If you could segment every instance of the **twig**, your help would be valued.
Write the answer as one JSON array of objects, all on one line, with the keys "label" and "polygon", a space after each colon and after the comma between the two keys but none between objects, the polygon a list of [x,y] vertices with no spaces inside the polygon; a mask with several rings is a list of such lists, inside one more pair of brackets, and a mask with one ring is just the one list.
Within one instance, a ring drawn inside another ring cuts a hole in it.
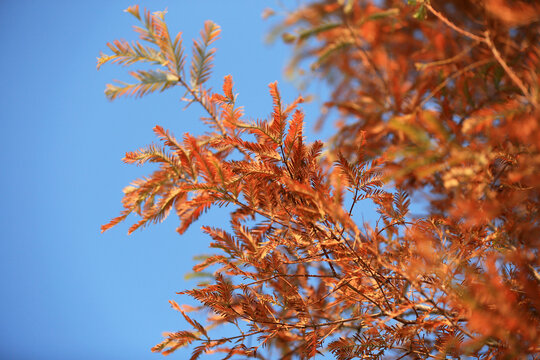
[{"label": "twig", "polygon": [[215,113],[201,97],[185,82],[183,78],[179,77],[179,81],[180,83],[206,111],[211,117],[212,121],[218,126],[223,136],[227,135],[226,134],[226,131],[221,122]]},{"label": "twig", "polygon": [[491,59],[486,59],[473,63],[458,71],[454,73],[449,76],[440,84],[432,91],[428,95],[417,107],[417,109],[421,109],[431,98],[446,86],[449,81],[461,75],[462,74],[475,68],[486,64],[492,61]]},{"label": "twig", "polygon": [[510,67],[503,58],[502,56],[491,39],[488,29],[485,32],[485,42],[493,54],[495,58],[498,62],[503,68],[507,74],[514,83],[521,91],[530,103],[536,108],[538,108],[538,104],[534,98],[531,95],[525,85],[517,75]]},{"label": "twig", "polygon": [[434,15],[451,28],[457,32],[471,39],[481,42],[485,42],[485,39],[483,37],[479,36],[467,31],[460,28],[449,20],[441,13],[434,9],[431,5],[429,1],[424,1],[422,4]]},{"label": "twig", "polygon": [[497,61],[503,68],[507,74],[514,83],[521,91],[530,103],[536,108],[539,106],[537,101],[532,96],[523,82],[506,62],[494,44],[487,29],[484,33],[484,36],[479,36],[463,29],[459,27],[446,18],[444,15],[433,8],[428,0],[422,3],[430,12],[455,31],[475,41],[485,43],[491,51]]},{"label": "twig", "polygon": [[449,64],[458,60],[466,54],[480,43],[480,41],[475,41],[474,43],[456,55],[450,58],[445,59],[432,62],[428,63],[415,63],[417,69],[424,70],[431,67],[440,66]]},{"label": "twig", "polygon": [[389,85],[383,74],[376,64],[363,47],[359,40],[359,37],[347,19],[345,19],[344,22],[350,34],[353,38],[356,46],[359,51],[362,58],[366,62],[372,67],[375,72],[376,76],[378,77],[382,84],[386,93],[386,99],[388,102],[389,94]]}]

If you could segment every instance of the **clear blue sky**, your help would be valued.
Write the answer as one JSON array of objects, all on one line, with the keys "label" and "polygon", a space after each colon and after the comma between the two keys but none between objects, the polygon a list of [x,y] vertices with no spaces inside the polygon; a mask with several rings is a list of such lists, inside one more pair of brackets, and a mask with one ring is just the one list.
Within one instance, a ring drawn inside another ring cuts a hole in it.
[{"label": "clear blue sky", "polygon": [[[0,306],[1,312],[0,359],[156,359],[162,356],[150,353],[150,348],[161,340],[161,331],[175,331],[186,327],[184,320],[168,304],[168,299],[184,300],[174,293],[194,285],[182,277],[193,267],[192,256],[206,252],[208,240],[198,229],[202,223],[219,225],[224,216],[216,213],[207,216],[181,238],[175,232],[178,221],[173,217],[161,225],[127,236],[128,224],[123,224],[104,234],[99,234],[99,226],[121,211],[121,189],[134,179],[148,173],[151,169],[125,165],[120,161],[126,151],[137,149],[155,140],[151,128],[158,124],[180,136],[183,132],[201,133],[203,129],[198,119],[202,112],[195,105],[183,113],[179,89],[139,99],[121,99],[111,103],[103,95],[104,86],[114,78],[128,80],[126,69],[110,65],[96,72],[96,56],[107,49],[105,44],[117,38],[135,39],[132,29],[136,19],[121,11],[135,2],[121,0],[109,1],[55,1],[1,0],[0,7],[3,18],[0,23],[2,84],[0,97],[2,174],[0,183],[4,193],[1,210]],[[212,82],[218,88],[224,75],[232,73],[241,102],[251,117],[266,117],[272,110],[266,84],[278,80],[285,99],[292,100],[299,92],[284,80],[283,67],[290,53],[283,44],[265,45],[263,40],[271,25],[259,16],[266,6],[275,6],[274,2],[248,0],[240,1],[154,1],[139,1],[140,6],[156,10],[168,9],[167,18],[171,32],[183,31],[185,44],[189,45],[207,19],[216,21],[223,29]],[[305,105],[307,121],[313,124],[317,116],[316,105]],[[174,358],[187,359],[186,352],[179,351]]]}]

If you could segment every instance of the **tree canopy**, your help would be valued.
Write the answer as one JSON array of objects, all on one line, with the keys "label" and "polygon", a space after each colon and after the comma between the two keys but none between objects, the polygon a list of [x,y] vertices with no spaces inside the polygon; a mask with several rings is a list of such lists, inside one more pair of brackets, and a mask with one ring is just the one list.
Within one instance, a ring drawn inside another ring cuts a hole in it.
[{"label": "tree canopy", "polygon": [[[322,353],[340,359],[443,359],[448,358],[513,359],[537,356],[540,352],[539,196],[540,174],[540,3],[526,0],[381,0],[330,0],[309,2],[290,11],[273,31],[294,49],[288,70],[309,81],[323,81],[331,91],[320,112],[320,124],[334,114],[335,132],[330,141],[306,143],[301,99],[282,99],[276,82],[268,85],[274,108],[269,119],[250,121],[236,100],[232,76],[226,76],[220,92],[207,87],[220,26],[207,20],[188,56],[180,35],[170,35],[163,12],[140,11],[137,5],[125,10],[142,23],[136,29],[141,41],[117,40],[108,44],[110,55],[102,54],[97,63],[150,64],[130,73],[135,82],[108,85],[105,92],[110,99],[181,87],[184,101],[201,105],[208,131],[200,136],[185,134],[181,140],[158,125],[153,130],[161,143],[127,153],[123,161],[133,164],[158,163],[159,169],[124,188],[123,212],[101,228],[103,232],[134,214],[138,219],[128,232],[165,219],[171,211],[180,218],[180,235],[211,207],[227,205],[230,217],[228,227],[202,226],[216,254],[203,258],[192,270],[212,273],[212,280],[180,293],[196,299],[201,305],[195,308],[169,301],[186,321],[186,329],[170,333],[151,350],[168,354],[183,346],[193,347],[193,360],[207,353],[223,352],[224,358],[307,359]],[[371,201],[380,216],[375,223],[360,223],[354,213],[360,201]],[[417,217],[408,213],[411,200],[425,205],[426,212]],[[214,336],[214,328],[227,327],[228,337]]]}]

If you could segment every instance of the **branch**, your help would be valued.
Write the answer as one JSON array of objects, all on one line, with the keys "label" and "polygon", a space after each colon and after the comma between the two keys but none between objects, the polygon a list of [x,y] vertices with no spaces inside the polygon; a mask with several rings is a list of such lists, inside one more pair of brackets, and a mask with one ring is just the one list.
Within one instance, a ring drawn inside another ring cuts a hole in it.
[{"label": "branch", "polygon": [[535,108],[538,108],[538,103],[532,96],[527,89],[524,83],[510,67],[502,57],[500,53],[492,41],[488,30],[484,31],[484,36],[479,36],[463,29],[459,27],[446,18],[444,15],[433,8],[428,0],[423,2],[423,5],[434,15],[441,20],[441,21],[454,30],[470,39],[480,42],[485,43],[491,51],[497,61],[503,68],[507,74],[528,100]]},{"label": "branch", "polygon": [[521,91],[527,99],[534,107],[534,108],[538,108],[538,103],[531,95],[523,82],[506,62],[492,41],[490,36],[489,31],[485,31],[485,39],[484,41],[491,51],[498,62],[503,68],[507,74],[514,83]]},{"label": "branch", "polygon": [[451,28],[457,32],[473,40],[475,40],[481,42],[485,42],[485,39],[483,37],[479,36],[460,28],[449,20],[444,15],[433,8],[430,3],[429,0],[428,1],[424,1],[422,4],[427,7],[429,11],[438,18],[444,23]]},{"label": "branch", "polygon": [[219,120],[217,116],[214,112],[192,88],[185,82],[183,78],[180,77],[178,81],[183,85],[190,94],[206,111],[210,116],[212,120],[219,128],[223,136],[227,135],[225,129],[222,124]]}]

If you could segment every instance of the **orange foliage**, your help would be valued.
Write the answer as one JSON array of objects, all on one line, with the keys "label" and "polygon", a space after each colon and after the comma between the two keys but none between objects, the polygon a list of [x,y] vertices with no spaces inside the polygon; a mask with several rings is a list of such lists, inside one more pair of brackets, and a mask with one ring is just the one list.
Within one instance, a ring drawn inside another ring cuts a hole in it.
[{"label": "orange foliage", "polygon": [[[126,66],[140,61],[159,65],[158,69],[132,72],[137,83],[109,85],[105,93],[111,99],[179,86],[207,112],[208,133],[197,138],[186,134],[182,142],[158,125],[154,129],[163,146],[153,145],[125,155],[124,162],[139,164],[155,161],[161,168],[124,189],[123,213],[101,228],[105,231],[135,212],[140,218],[128,231],[161,221],[173,210],[180,219],[179,233],[183,233],[200,215],[214,206],[229,205],[231,230],[203,226],[218,253],[202,260],[193,271],[211,270],[213,281],[180,293],[194,297],[208,314],[204,325],[188,315],[188,309],[170,301],[193,329],[166,334],[166,339],[151,350],[168,354],[183,346],[195,344],[192,360],[205,353],[224,352],[226,358],[305,359],[329,352],[337,359],[522,358],[537,356],[540,351],[539,199],[540,171],[539,81],[540,77],[540,9],[534,1],[486,0],[385,0],[329,0],[312,2],[291,12],[278,28],[297,51],[288,70],[300,73],[301,64],[312,63],[308,73],[327,83],[332,92],[321,113],[337,115],[337,130],[332,142],[307,144],[303,135],[304,115],[298,107],[301,98],[286,106],[275,83],[269,85],[274,109],[268,121],[247,122],[236,102],[231,75],[224,78],[223,95],[206,89],[215,50],[209,48],[219,34],[219,27],[208,21],[195,44],[188,77],[181,37],[170,38],[162,12],[141,16],[137,6],[127,10],[144,24],[137,31],[149,45],[116,41],[108,45],[113,55],[102,55],[97,65],[112,61]],[[354,216],[356,203],[369,198],[381,214],[378,223],[358,225]],[[426,214],[413,218],[409,213],[410,200],[428,203]],[[211,329],[222,326],[237,332],[227,337],[213,337]]]}]

